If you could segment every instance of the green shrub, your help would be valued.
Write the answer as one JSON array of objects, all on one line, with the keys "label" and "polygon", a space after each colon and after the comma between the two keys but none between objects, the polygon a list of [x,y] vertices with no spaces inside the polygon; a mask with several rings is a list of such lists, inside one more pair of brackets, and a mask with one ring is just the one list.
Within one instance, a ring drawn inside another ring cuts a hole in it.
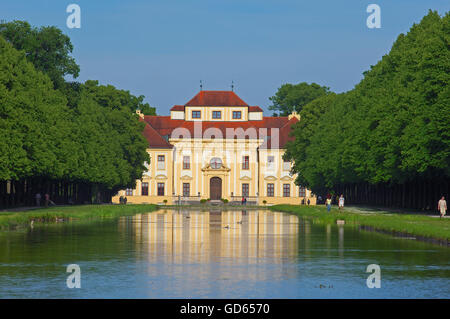
[{"label": "green shrub", "polygon": [[202,204],[204,204],[208,201],[205,199],[201,199],[200,202]]}]

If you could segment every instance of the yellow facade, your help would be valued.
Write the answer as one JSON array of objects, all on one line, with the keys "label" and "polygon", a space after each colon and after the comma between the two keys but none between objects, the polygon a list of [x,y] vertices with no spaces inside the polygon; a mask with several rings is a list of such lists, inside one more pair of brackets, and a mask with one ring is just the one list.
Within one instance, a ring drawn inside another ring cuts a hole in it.
[{"label": "yellow facade", "polygon": [[[240,202],[244,194],[248,203],[262,205],[285,204],[300,204],[309,200],[311,205],[316,204],[316,197],[308,190],[303,190],[294,183],[296,176],[290,173],[290,163],[285,163],[282,158],[285,148],[268,148],[262,147],[265,141],[260,135],[250,138],[241,137],[229,138],[215,134],[207,134],[206,130],[204,136],[177,137],[166,137],[170,147],[162,148],[149,147],[147,151],[150,157],[150,163],[146,164],[147,170],[136,184],[136,188],[131,190],[123,190],[113,197],[113,202],[118,203],[120,196],[127,196],[127,203],[154,203],[158,204],[193,203],[198,202],[202,199],[226,199],[230,202]],[[247,123],[247,127],[260,125],[258,121],[249,121],[249,117],[257,119],[259,114],[249,116],[249,107],[227,106],[186,106],[184,110],[183,121],[204,122],[227,122],[234,129],[239,128],[239,122]],[[241,119],[233,119],[233,112],[241,112]],[[176,114],[171,117],[180,122],[180,115]],[[214,119],[213,112],[220,111],[220,120],[216,114]],[[192,118],[193,111],[200,111],[194,115],[201,118]],[[263,120],[262,111],[259,117]],[[172,114],[181,112],[177,110]],[[291,120],[291,116],[285,120]]]}]

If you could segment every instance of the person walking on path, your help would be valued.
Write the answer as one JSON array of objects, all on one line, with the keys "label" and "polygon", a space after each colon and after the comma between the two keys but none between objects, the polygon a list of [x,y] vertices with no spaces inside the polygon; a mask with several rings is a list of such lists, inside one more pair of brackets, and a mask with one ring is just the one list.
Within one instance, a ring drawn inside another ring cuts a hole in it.
[{"label": "person walking on path", "polygon": [[440,218],[444,217],[446,213],[447,208],[447,204],[444,196],[442,196],[438,203],[438,210],[440,213]]},{"label": "person walking on path", "polygon": [[345,200],[343,194],[341,194],[341,196],[339,198],[339,210],[343,209],[344,207],[344,202]]},{"label": "person walking on path", "polygon": [[330,212],[331,208],[331,204],[332,200],[331,197],[328,197],[326,200],[327,213],[328,212]]},{"label": "person walking on path", "polygon": [[38,191],[38,193],[36,193],[35,198],[36,202],[36,206],[38,206],[39,208],[41,199],[41,195]]}]

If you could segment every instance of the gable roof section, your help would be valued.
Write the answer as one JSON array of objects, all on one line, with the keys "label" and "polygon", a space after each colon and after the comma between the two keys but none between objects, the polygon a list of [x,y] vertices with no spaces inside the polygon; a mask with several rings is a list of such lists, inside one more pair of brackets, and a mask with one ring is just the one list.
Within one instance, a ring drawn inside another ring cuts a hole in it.
[{"label": "gable roof section", "polygon": [[146,122],[145,125],[143,133],[144,136],[147,140],[149,144],[149,148],[153,148],[172,149],[173,147],[173,145],[172,145],[165,139],[151,126]]},{"label": "gable roof section", "polygon": [[249,106],[248,109],[249,112],[263,112],[263,110],[258,106]]},{"label": "gable roof section", "polygon": [[278,146],[274,145],[272,145],[272,137],[271,137],[265,142],[261,145],[261,148],[264,149],[274,148],[276,148],[281,149],[286,147],[287,142],[296,140],[293,136],[290,135],[290,134],[292,130],[292,126],[298,122],[299,121],[296,117],[292,117],[289,121],[287,117],[281,117],[287,120],[285,124],[280,127],[279,134],[279,144]]},{"label": "gable roof section", "polygon": [[185,104],[185,106],[247,106],[249,105],[245,102],[237,95],[232,91],[201,91],[195,95],[192,99]]},{"label": "gable roof section", "polygon": [[184,111],[184,105],[175,105],[169,110],[172,111]]}]

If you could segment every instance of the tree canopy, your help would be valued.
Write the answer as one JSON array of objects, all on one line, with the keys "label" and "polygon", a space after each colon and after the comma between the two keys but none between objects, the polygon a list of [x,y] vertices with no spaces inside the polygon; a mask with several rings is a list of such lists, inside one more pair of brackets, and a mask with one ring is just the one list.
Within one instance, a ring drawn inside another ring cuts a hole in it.
[{"label": "tree canopy", "polygon": [[300,112],[306,104],[322,96],[329,94],[330,92],[328,87],[317,85],[319,84],[313,83],[309,84],[305,82],[295,84],[283,84],[278,90],[275,95],[268,99],[272,101],[273,105],[269,106],[269,110],[272,110],[279,113],[282,116],[286,116],[294,111]]},{"label": "tree canopy", "polygon": [[149,160],[146,150],[148,143],[142,134],[144,126],[135,112],[139,108],[146,114],[155,114],[155,109],[143,102],[144,96],[135,97],[128,91],[118,89],[111,85],[99,85],[98,81],[89,80],[84,83],[64,81],[64,74],[78,75],[79,69],[74,60],[68,55],[72,50],[69,38],[55,27],[33,28],[26,22],[16,21],[12,23],[1,23],[0,29],[0,181],[30,181],[36,178],[57,181],[69,181],[97,185],[112,192],[128,187],[134,187],[136,179],[141,179],[144,168],[143,163]]},{"label": "tree canopy", "polygon": [[294,161],[293,171],[298,174],[297,183],[307,186],[318,192],[331,189],[339,184],[366,182],[371,184],[384,183],[395,183],[400,184],[415,178],[450,177],[450,54],[449,50],[450,20],[448,11],[442,18],[437,12],[430,11],[419,24],[414,24],[407,34],[400,34],[387,55],[368,71],[364,73],[364,78],[353,90],[340,94],[330,94],[317,99],[304,106],[300,113],[301,120],[294,129],[295,142],[289,143],[285,157]]},{"label": "tree canopy", "polygon": [[75,78],[79,76],[80,68],[71,55],[73,50],[73,46],[68,36],[63,34],[61,30],[54,26],[48,26],[37,28],[31,26],[27,21],[16,21],[0,23],[0,35],[14,46],[17,50],[24,51],[28,61],[32,62],[36,69],[47,74],[54,83],[56,88],[61,87],[64,82],[64,76],[71,75]]}]

